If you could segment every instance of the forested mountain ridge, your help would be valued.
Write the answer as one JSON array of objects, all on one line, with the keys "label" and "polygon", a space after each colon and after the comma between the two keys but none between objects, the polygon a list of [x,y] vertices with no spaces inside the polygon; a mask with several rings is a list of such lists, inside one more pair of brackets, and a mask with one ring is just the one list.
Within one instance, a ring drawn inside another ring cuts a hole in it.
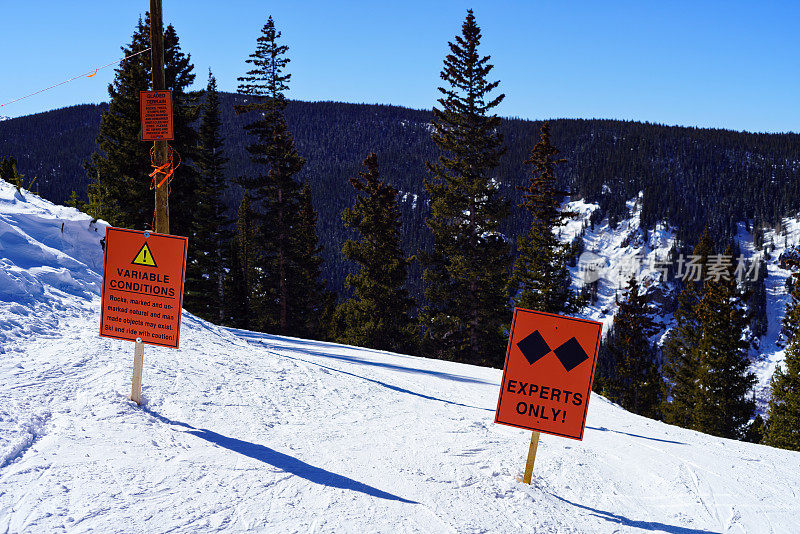
[{"label": "forested mountain ridge", "polygon": [[[676,228],[680,241],[693,244],[706,224],[718,240],[735,236],[737,221],[754,220],[757,227],[776,225],[782,216],[795,213],[800,207],[800,134],[758,134],[609,120],[558,119],[550,122],[553,142],[567,161],[558,168],[559,184],[576,196],[600,204],[598,219],[608,215],[612,225],[626,214],[625,202],[644,191],[641,222],[646,229],[662,219]],[[430,243],[424,223],[427,212],[424,181],[428,176],[424,163],[438,158],[429,134],[432,113],[395,106],[293,101],[286,108],[286,118],[300,153],[308,161],[298,178],[310,181],[319,218],[319,233],[326,261],[324,275],[338,291],[348,270],[339,248],[350,235],[341,220],[341,210],[352,205],[354,192],[347,179],[356,175],[366,154],[375,151],[383,178],[400,191],[404,247],[410,254]],[[107,104],[75,106],[0,122],[0,156],[14,156],[27,183],[37,176],[34,186],[44,198],[63,203],[74,189],[84,199],[88,179],[82,165],[94,148],[101,115]],[[520,194],[516,187],[523,184],[528,171],[523,164],[535,142],[542,122],[506,118],[500,126],[508,149],[496,173],[504,193],[519,205]],[[245,97],[221,92],[222,132],[230,161],[226,172],[232,180],[252,171],[245,147],[250,143],[232,106]],[[529,218],[517,207],[503,229],[512,238],[529,229]],[[240,190],[235,186],[227,196],[232,210],[238,202]],[[419,276],[416,265],[408,280],[416,292]]]}]

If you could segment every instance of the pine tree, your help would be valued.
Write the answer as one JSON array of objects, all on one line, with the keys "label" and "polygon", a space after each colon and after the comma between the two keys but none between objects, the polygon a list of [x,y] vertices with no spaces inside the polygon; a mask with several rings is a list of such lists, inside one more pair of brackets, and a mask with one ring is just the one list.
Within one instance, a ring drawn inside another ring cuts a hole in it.
[{"label": "pine tree", "polygon": [[[771,381],[771,396],[768,408],[768,422],[764,443],[771,446],[800,451],[800,336],[795,335],[786,348],[784,361],[777,366]],[[800,275],[794,275],[795,282],[791,302],[787,307],[785,322],[791,322],[795,325],[800,324]]]},{"label": "pine tree", "polygon": [[[750,327],[753,337],[761,337],[767,333],[769,317],[768,316],[767,297],[766,282],[768,271],[766,262],[762,259],[753,259],[760,263],[755,267],[757,270],[757,276],[752,279],[745,280],[745,291],[748,313]],[[740,254],[735,252],[737,258]]]},{"label": "pine tree", "polygon": [[[248,95],[248,103],[236,106],[236,111],[254,117],[254,121],[245,126],[245,130],[255,139],[247,148],[252,162],[264,171],[256,175],[244,177],[241,182],[253,197],[253,223],[259,235],[255,260],[260,279],[256,286],[260,292],[254,296],[260,303],[258,328],[286,335],[307,335],[309,307],[315,302],[325,302],[327,297],[317,280],[309,281],[309,272],[319,272],[318,242],[315,229],[316,215],[310,206],[310,192],[304,193],[295,177],[306,161],[299,155],[283,114],[286,106],[285,92],[292,76],[284,71],[290,60],[285,57],[288,47],[279,43],[281,33],[276,30],[273,19],[269,17],[257,41],[256,51],[246,61],[254,67],[240,79],[239,94]],[[304,211],[304,195],[309,198],[306,202]],[[315,222],[309,222],[311,213]]]},{"label": "pine tree", "polygon": [[69,198],[65,203],[66,206],[74,208],[82,211],[85,209],[86,203],[79,198],[77,194],[77,191],[73,190]]},{"label": "pine tree", "polygon": [[664,362],[662,371],[665,390],[663,398],[662,412],[665,422],[690,429],[693,421],[696,398],[697,379],[699,363],[696,349],[699,337],[699,328],[696,310],[699,297],[694,285],[690,284],[683,289],[678,298],[678,308],[675,313],[676,325],[670,332],[663,346]]},{"label": "pine tree", "polygon": [[91,155],[90,162],[84,163],[90,182],[88,188],[89,212],[93,217],[105,220],[115,226],[143,229],[152,226],[153,194],[149,189],[150,157],[148,144],[140,142],[140,92],[150,88],[150,56],[146,53],[141,53],[149,47],[149,18],[146,25],[140,17],[129,45],[122,47],[123,55],[141,54],[123,61],[117,66],[114,82],[107,87],[110,99],[108,110],[103,113],[97,140],[98,149]]},{"label": "pine tree", "polygon": [[499,184],[492,174],[504,152],[502,135],[497,131],[501,120],[490,111],[502,101],[505,95],[488,96],[500,83],[486,81],[492,67],[489,56],[481,57],[477,51],[482,36],[470,9],[459,35],[449,45],[451,53],[445,58],[441,77],[448,86],[439,88],[441,109],[435,108],[432,138],[443,154],[435,164],[427,164],[433,178],[425,182],[430,198],[431,215],[426,224],[433,234],[433,251],[420,254],[424,267],[425,296],[428,303],[421,318],[424,334],[423,353],[429,356],[487,365],[501,366],[505,349],[505,325],[508,314],[508,297],[506,291],[510,267],[509,248],[498,228],[509,213],[509,204],[500,194]]},{"label": "pine tree", "polygon": [[95,178],[88,184],[87,191],[88,202],[86,202],[82,209],[95,219],[101,219],[105,220],[105,217],[113,217],[113,209],[116,204],[109,191],[105,186],[98,172],[94,170],[95,174]]},{"label": "pine tree", "polygon": [[789,292],[792,297],[787,307],[782,323],[782,328],[781,333],[786,337],[787,343],[791,343],[800,329],[800,321],[797,320],[800,318],[800,276],[796,275],[789,278],[788,282],[789,286]]},{"label": "pine tree", "polygon": [[300,192],[300,207],[298,224],[296,230],[292,235],[292,249],[297,254],[291,265],[295,268],[288,278],[289,293],[295,296],[292,317],[291,336],[327,340],[330,319],[335,305],[336,295],[326,289],[326,282],[322,277],[322,259],[320,255],[322,251],[317,235],[317,214],[313,206],[310,184],[305,183]]},{"label": "pine tree", "polygon": [[757,414],[747,427],[744,436],[741,440],[752,443],[764,443],[766,432],[766,422],[759,413]]},{"label": "pine tree", "polygon": [[[700,237],[698,242],[693,251],[692,256],[694,256],[695,263],[697,263],[701,266],[699,275],[696,280],[691,279],[687,281],[694,284],[698,291],[702,291],[704,280],[707,278],[709,258],[714,252],[714,243],[708,227],[706,227]],[[687,265],[687,275],[693,276],[694,272],[690,272]]]},{"label": "pine tree", "polygon": [[[662,408],[667,422],[718,436],[739,439],[745,438],[748,431],[747,425],[754,412],[755,404],[751,396],[756,377],[749,370],[747,355],[747,341],[741,338],[748,321],[732,268],[717,279],[709,275],[708,258],[713,252],[713,243],[706,230],[695,248],[694,255],[700,258],[703,282],[689,281],[679,299],[679,308],[675,315],[677,324],[664,345],[666,387],[665,402]],[[730,247],[722,256],[732,256]]]},{"label": "pine tree", "polygon": [[649,304],[647,294],[641,292],[635,277],[630,278],[625,300],[619,303],[619,307],[614,319],[612,328],[607,334],[600,357],[602,364],[598,364],[597,384],[604,395],[627,410],[647,417],[656,418],[660,417],[661,389],[661,381],[656,358],[656,348],[648,339],[659,330],[652,318],[653,312]]},{"label": "pine tree", "polygon": [[[195,79],[190,54],[184,54],[180,47],[179,38],[173,25],[169,24],[164,31],[165,88],[172,90],[173,100],[174,132],[175,140],[169,143],[176,153],[175,160],[181,159],[181,165],[175,169],[170,188],[170,232],[175,235],[188,236],[192,241],[197,237],[194,231],[194,219],[198,200],[196,195],[199,185],[199,181],[196,168],[190,163],[197,159],[198,135],[194,125],[200,115],[199,92],[187,91]],[[195,255],[190,245],[188,254],[190,259]]]},{"label": "pine tree", "polygon": [[201,109],[201,120],[199,130],[199,145],[196,151],[196,164],[198,168],[199,186],[197,192],[197,211],[193,219],[192,259],[187,266],[184,304],[187,309],[208,320],[223,321],[223,280],[230,263],[231,221],[227,215],[223,195],[226,190],[224,169],[227,159],[223,153],[223,140],[220,133],[221,123],[219,101],[215,77],[209,71],[209,79]]},{"label": "pine tree", "polygon": [[556,158],[558,151],[551,143],[549,123],[545,122],[541,128],[540,140],[534,147],[529,158],[525,163],[532,166],[532,175],[527,186],[518,188],[523,192],[523,207],[532,214],[532,222],[530,230],[526,236],[518,238],[518,255],[514,265],[511,287],[518,307],[551,313],[571,313],[580,308],[580,299],[570,289],[571,277],[566,265],[570,250],[569,245],[560,242],[554,231],[572,215],[559,209],[564,194],[556,189],[555,167],[566,160]]},{"label": "pine tree", "polygon": [[16,159],[12,157],[2,157],[0,160],[0,179],[9,183],[15,185],[18,180],[15,178],[18,176]]},{"label": "pine tree", "polygon": [[[699,355],[697,349],[701,333],[697,310],[701,294],[698,283],[689,280],[685,285],[678,297],[678,308],[674,314],[676,325],[669,333],[663,347],[664,363],[662,370],[665,391],[663,397],[662,412],[665,422],[686,428],[691,428],[694,421],[694,411],[696,406],[699,369]],[[709,232],[705,231],[693,252],[693,256],[698,256],[704,272],[708,256],[714,251]]]},{"label": "pine tree", "polygon": [[18,191],[24,186],[24,175],[20,174],[17,169],[17,163],[14,157],[3,157],[0,161],[0,178],[5,181],[15,186]]},{"label": "pine tree", "polygon": [[249,194],[245,192],[237,213],[236,228],[236,234],[230,245],[230,268],[225,277],[224,286],[224,292],[225,298],[223,303],[224,319],[225,324],[239,328],[250,330],[256,327],[257,302],[254,297],[258,292],[258,279],[256,267],[257,233],[253,220],[253,214]]},{"label": "pine tree", "polygon": [[377,157],[373,152],[363,162],[365,170],[360,173],[360,178],[351,178],[350,183],[359,194],[356,198],[354,206],[343,211],[342,218],[346,226],[355,230],[360,235],[358,240],[349,239],[344,245],[342,251],[345,257],[359,265],[359,272],[348,274],[346,284],[355,296],[343,302],[337,307],[333,319],[332,336],[337,342],[383,350],[408,353],[413,351],[416,335],[410,317],[413,302],[404,288],[408,267],[412,259],[405,257],[400,246],[400,213],[397,202],[398,190],[380,179]]},{"label": "pine tree", "polygon": [[[88,192],[90,200],[87,210],[95,217],[104,219],[116,226],[140,229],[152,227],[154,200],[148,175],[152,172],[149,151],[153,144],[140,141],[140,91],[151,89],[151,69],[149,53],[144,53],[119,63],[114,81],[108,88],[110,99],[108,110],[103,114],[97,139],[97,149],[85,165],[90,181]],[[165,87],[173,91],[173,109],[175,140],[169,143],[185,162],[175,171],[170,199],[170,232],[191,237],[191,222],[195,211],[194,194],[196,187],[195,171],[186,161],[193,159],[196,136],[191,124],[197,119],[196,94],[186,91],[195,78],[189,56],[181,51],[177,34],[173,26],[169,24],[164,33]],[[141,52],[149,47],[149,15],[139,20],[130,43],[121,49],[126,56]]]},{"label": "pine tree", "polygon": [[[747,354],[748,342],[741,336],[749,322],[731,269],[726,278],[710,279],[705,282],[703,295],[697,307],[697,315],[701,330],[698,346],[700,366],[697,381],[697,398],[694,410],[694,429],[708,434],[735,439],[743,439],[747,425],[755,411],[755,404],[752,398],[752,389],[756,381],[755,375],[749,369]],[[724,252],[723,256],[732,256],[730,248]]]}]

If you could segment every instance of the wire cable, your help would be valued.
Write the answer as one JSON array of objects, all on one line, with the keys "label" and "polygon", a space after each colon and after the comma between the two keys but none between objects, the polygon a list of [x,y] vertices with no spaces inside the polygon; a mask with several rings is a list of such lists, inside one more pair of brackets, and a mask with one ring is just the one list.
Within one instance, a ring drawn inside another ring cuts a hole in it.
[{"label": "wire cable", "polygon": [[54,88],[83,77],[92,77],[97,74],[98,71],[144,53],[152,49],[149,47],[141,51],[99,67],[96,68],[88,72],[71,78],[45,88],[41,89],[29,94],[4,103],[0,104],[0,108],[5,106],[28,98]]}]

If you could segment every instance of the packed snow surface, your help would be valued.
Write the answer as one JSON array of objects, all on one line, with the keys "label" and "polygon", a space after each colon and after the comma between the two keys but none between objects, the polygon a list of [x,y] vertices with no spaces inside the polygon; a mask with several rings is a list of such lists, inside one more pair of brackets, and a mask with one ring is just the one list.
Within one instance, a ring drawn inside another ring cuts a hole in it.
[{"label": "packed snow surface", "polygon": [[0,184],[0,277],[0,453],[0,532],[391,532],[669,532],[800,532],[800,453],[711,437],[630,414],[596,394],[591,398],[584,441],[542,435],[531,486],[516,481],[523,469],[531,432],[493,424],[501,371],[339,345],[219,328],[184,312],[180,350],[146,347],[142,407],[129,402],[133,343],[98,337],[102,223]]}]

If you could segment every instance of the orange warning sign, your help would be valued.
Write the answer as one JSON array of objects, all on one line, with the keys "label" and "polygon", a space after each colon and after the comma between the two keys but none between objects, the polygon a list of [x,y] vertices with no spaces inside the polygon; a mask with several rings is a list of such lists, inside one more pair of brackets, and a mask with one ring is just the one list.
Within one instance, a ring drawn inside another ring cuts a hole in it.
[{"label": "orange warning sign", "polygon": [[140,337],[143,343],[178,348],[188,238],[183,237],[109,227],[106,232],[100,336],[133,341]]},{"label": "orange warning sign", "polygon": [[160,90],[156,91],[140,91],[141,141],[174,140],[173,122],[172,101],[172,90]]},{"label": "orange warning sign", "polygon": [[602,323],[581,319],[515,308],[511,332],[494,422],[580,440],[582,439],[602,328]]}]

